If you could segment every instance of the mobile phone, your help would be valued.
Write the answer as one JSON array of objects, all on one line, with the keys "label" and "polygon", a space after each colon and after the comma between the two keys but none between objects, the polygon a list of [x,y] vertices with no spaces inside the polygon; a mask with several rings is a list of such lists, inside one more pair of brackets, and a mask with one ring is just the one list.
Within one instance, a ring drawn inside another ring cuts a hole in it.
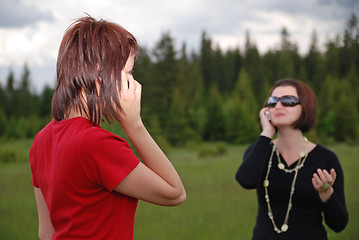
[{"label": "mobile phone", "polygon": [[265,111],[265,114],[269,122],[270,120],[271,122],[271,120],[270,116],[269,111]]}]

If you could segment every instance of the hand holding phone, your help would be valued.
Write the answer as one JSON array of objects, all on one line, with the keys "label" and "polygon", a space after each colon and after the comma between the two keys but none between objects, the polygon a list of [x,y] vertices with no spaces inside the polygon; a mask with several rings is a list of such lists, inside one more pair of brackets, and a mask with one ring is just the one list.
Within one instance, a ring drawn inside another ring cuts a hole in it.
[{"label": "hand holding phone", "polygon": [[[261,109],[260,113],[262,130],[261,135],[265,136],[272,139],[276,131],[275,127],[272,123],[271,121],[270,112],[267,110],[269,109]],[[263,115],[265,115],[265,119],[264,117]]]}]

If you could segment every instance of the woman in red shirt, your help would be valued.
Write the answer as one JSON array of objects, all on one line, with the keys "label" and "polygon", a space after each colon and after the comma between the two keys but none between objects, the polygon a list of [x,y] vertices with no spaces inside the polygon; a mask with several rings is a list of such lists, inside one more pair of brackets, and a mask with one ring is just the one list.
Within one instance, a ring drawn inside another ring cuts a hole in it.
[{"label": "woman in red shirt", "polygon": [[[39,219],[39,239],[133,239],[134,217],[138,199],[160,205],[171,206],[181,204],[186,198],[185,190],[179,176],[171,163],[147,131],[140,117],[141,86],[132,76],[134,62],[139,53],[139,47],[134,36],[118,25],[104,20],[96,20],[89,16],[76,20],[67,30],[60,45],[57,63],[57,85],[52,102],[52,112],[55,118],[47,126],[38,133],[30,150],[30,162]],[[120,122],[125,132],[139,153],[142,163],[134,154],[125,140],[101,128],[100,123],[104,118],[108,120],[114,119]]]}]

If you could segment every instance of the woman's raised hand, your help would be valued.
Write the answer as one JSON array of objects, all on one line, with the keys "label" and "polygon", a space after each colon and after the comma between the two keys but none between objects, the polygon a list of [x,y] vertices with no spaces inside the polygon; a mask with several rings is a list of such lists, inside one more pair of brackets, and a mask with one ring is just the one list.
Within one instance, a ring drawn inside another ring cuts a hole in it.
[{"label": "woman's raised hand", "polygon": [[143,124],[140,117],[141,85],[135,80],[130,72],[122,71],[121,86],[119,93],[119,98],[122,110],[120,122],[125,132],[137,150],[142,160],[138,165],[114,190],[132,197],[160,205],[173,206],[182,203],[186,198],[186,192],[179,176],[177,172],[167,157],[152,138]]},{"label": "woman's raised hand", "polygon": [[269,110],[267,107],[260,109],[259,115],[262,128],[262,132],[261,135],[266,137],[271,138],[274,136],[275,132],[276,131],[274,126],[272,124],[268,119],[265,114],[266,111],[270,111]]},{"label": "woman's raised hand", "polygon": [[330,197],[333,194],[334,190],[332,186],[334,184],[336,177],[336,173],[334,169],[331,169],[330,173],[326,170],[318,169],[316,173],[314,173],[312,179],[312,183],[314,188],[318,193],[322,201],[322,202],[326,202]]}]

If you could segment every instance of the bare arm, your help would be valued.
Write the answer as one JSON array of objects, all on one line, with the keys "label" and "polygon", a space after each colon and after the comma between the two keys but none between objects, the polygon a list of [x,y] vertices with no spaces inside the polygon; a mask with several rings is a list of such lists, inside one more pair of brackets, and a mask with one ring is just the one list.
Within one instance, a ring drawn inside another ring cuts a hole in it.
[{"label": "bare arm", "polygon": [[54,233],[55,232],[50,219],[49,211],[42,193],[40,189],[34,187],[34,190],[37,207],[38,212],[39,226],[39,232],[38,232],[40,240],[51,240]]},{"label": "bare arm", "polygon": [[122,118],[120,122],[125,132],[137,150],[141,157],[143,162],[138,165],[114,190],[133,197],[159,205],[165,205],[169,206],[181,204],[186,198],[185,189],[177,172],[169,160],[150,135],[143,124],[140,115],[141,85],[133,79],[132,74],[122,72],[122,83],[120,95],[121,106],[125,114],[122,114]]}]

